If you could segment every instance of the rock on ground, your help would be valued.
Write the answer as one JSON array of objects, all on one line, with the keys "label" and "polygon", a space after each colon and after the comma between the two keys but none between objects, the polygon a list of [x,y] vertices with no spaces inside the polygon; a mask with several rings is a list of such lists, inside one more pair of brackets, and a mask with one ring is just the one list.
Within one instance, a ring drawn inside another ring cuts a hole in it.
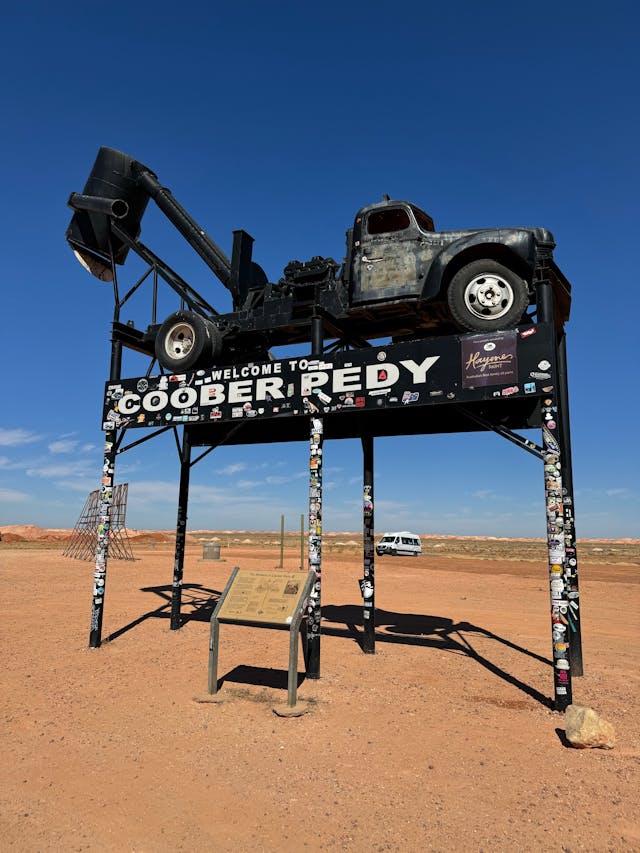
[{"label": "rock on ground", "polygon": [[613,725],[602,718],[592,708],[576,705],[570,705],[565,711],[565,733],[568,741],[577,748],[600,748],[611,749],[615,746],[616,737]]}]

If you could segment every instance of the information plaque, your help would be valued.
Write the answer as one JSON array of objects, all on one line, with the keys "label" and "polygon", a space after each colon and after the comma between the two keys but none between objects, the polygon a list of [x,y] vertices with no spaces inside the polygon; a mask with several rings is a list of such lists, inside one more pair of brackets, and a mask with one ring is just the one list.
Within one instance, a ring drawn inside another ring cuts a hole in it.
[{"label": "information plaque", "polygon": [[288,696],[287,702],[290,707],[296,706],[298,643],[299,633],[315,578],[315,572],[312,568],[306,575],[299,572],[274,572],[243,570],[235,567],[211,617],[209,669],[209,694],[214,695],[219,691],[217,674],[218,666],[219,628],[220,622],[269,627],[288,628],[289,640]]},{"label": "information plaque", "polygon": [[269,572],[238,569],[234,574],[229,588],[217,614],[218,621],[248,622],[287,626],[291,624],[296,613],[306,579],[306,575],[299,572]]}]

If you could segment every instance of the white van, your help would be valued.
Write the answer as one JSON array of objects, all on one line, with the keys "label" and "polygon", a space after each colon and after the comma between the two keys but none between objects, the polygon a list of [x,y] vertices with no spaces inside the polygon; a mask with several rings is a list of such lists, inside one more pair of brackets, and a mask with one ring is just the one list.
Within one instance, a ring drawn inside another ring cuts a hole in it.
[{"label": "white van", "polygon": [[385,533],[376,546],[376,553],[380,556],[388,554],[391,555],[410,555],[417,556],[422,553],[420,539],[417,535],[407,531],[401,531],[393,533]]}]

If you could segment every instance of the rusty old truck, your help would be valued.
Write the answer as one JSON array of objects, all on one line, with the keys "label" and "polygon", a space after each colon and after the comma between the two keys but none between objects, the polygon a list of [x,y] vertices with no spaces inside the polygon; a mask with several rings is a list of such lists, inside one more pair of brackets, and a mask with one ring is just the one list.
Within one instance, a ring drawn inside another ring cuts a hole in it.
[{"label": "rusty old truck", "polygon": [[[535,282],[542,277],[552,284],[555,319],[559,327],[569,318],[571,286],[552,258],[555,244],[551,231],[541,227],[507,227],[437,232],[432,218],[414,203],[388,198],[360,209],[346,235],[346,253],[340,265],[333,258],[316,256],[306,261],[290,261],[278,281],[272,282],[252,257],[253,239],[244,230],[233,231],[233,250],[230,258],[193,219],[149,168],[118,150],[101,148],[83,193],[72,193],[68,204],[75,210],[66,237],[79,260],[99,279],[110,280],[131,249],[143,258],[179,295],[183,306],[162,320],[154,317],[144,330],[115,320],[113,334],[127,345],[157,359],[162,368],[174,373],[204,367],[266,359],[272,347],[311,341],[312,318],[322,318],[324,334],[355,346],[365,346],[374,339],[408,340],[429,335],[492,332],[535,322]],[[141,221],[149,198],[153,200],[232,295],[233,311],[219,314],[203,295],[139,241]]]}]

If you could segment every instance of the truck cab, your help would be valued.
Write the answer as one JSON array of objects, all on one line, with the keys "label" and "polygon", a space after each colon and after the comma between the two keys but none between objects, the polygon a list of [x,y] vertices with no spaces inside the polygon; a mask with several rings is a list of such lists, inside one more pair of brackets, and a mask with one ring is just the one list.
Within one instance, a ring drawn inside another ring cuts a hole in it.
[{"label": "truck cab", "polygon": [[397,298],[408,299],[420,297],[428,262],[432,255],[434,224],[430,216],[410,202],[386,200],[361,209],[356,216],[353,231],[350,304],[354,305],[392,300]]}]

